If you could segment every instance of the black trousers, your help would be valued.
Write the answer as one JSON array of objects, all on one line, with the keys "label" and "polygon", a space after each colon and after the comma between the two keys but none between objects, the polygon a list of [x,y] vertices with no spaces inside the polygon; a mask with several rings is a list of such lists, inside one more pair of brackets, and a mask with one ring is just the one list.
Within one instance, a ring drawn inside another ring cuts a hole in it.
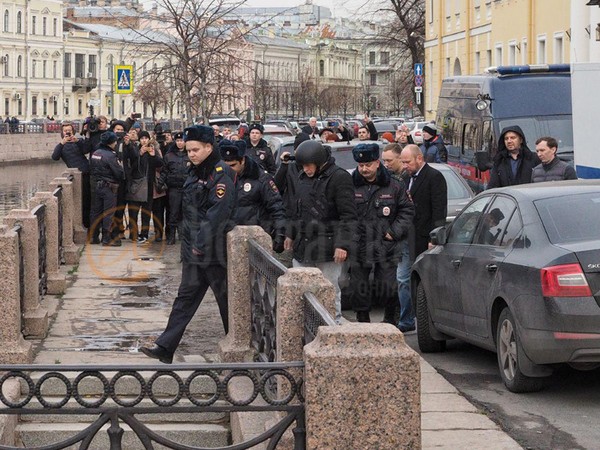
[{"label": "black trousers", "polygon": [[[150,220],[151,218],[151,211],[147,202],[130,201],[128,203],[129,222],[130,238],[133,239],[137,239],[137,237],[148,237]],[[138,224],[138,216],[141,215],[141,228]]]},{"label": "black trousers", "polygon": [[94,228],[92,231],[92,235],[94,238],[98,237],[100,226],[102,229],[102,242],[110,242],[110,230],[112,225],[115,205],[116,205],[116,195],[111,189],[107,183],[103,182],[97,182],[95,189],[95,193],[92,204],[91,213],[91,221]]},{"label": "black trousers", "polygon": [[175,188],[169,188],[168,193],[168,201],[169,205],[168,220],[167,222],[170,228],[178,226],[182,219],[182,210],[183,190]]},{"label": "black trousers", "polygon": [[175,353],[187,326],[193,317],[205,296],[207,289],[211,288],[215,296],[219,309],[225,332],[228,333],[228,304],[227,281],[227,268],[219,265],[213,265],[206,267],[202,267],[184,262],[182,269],[182,280],[167,323],[166,329],[156,341],[156,343],[170,352]]},{"label": "black trousers", "polygon": [[155,237],[159,237],[162,238],[164,234],[165,216],[165,208],[166,200],[167,196],[161,196],[153,199],[152,204],[152,220],[154,225],[154,229]]},{"label": "black trousers", "polygon": [[[352,289],[352,307],[355,312],[370,311],[373,303],[379,303],[385,307],[386,311],[393,311],[399,306],[399,302],[396,277],[397,262],[389,262],[370,264],[361,264],[356,262],[351,265],[350,282]],[[370,281],[370,275],[373,271],[373,282]]]}]

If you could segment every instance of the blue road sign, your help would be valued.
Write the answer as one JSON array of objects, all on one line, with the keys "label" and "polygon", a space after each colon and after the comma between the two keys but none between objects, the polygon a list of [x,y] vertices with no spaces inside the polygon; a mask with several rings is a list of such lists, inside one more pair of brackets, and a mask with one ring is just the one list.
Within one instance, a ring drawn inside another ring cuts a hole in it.
[{"label": "blue road sign", "polygon": [[415,75],[415,86],[422,86],[423,82],[423,78],[422,75]]},{"label": "blue road sign", "polygon": [[423,74],[423,64],[421,63],[416,63],[414,66],[414,74],[417,76],[422,76]]},{"label": "blue road sign", "polygon": [[129,65],[116,65],[115,68],[115,93],[120,94],[131,94],[133,91],[133,66]]}]

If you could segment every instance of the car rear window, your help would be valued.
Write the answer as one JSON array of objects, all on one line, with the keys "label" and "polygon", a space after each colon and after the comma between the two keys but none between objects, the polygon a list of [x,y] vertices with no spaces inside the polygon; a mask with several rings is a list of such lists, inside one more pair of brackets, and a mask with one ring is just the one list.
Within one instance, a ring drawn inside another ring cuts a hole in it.
[{"label": "car rear window", "polygon": [[593,225],[600,223],[600,194],[596,193],[581,194],[557,197],[540,200],[534,202],[550,241],[555,244],[595,240],[600,240],[600,227]]}]

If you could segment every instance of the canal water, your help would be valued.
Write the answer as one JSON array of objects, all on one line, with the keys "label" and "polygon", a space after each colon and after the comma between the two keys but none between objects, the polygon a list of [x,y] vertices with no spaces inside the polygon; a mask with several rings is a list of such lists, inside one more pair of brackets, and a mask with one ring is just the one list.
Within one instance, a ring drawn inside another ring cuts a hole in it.
[{"label": "canal water", "polygon": [[12,209],[27,208],[28,200],[39,191],[50,191],[49,184],[54,178],[60,176],[67,166],[61,161],[53,161],[49,159],[48,161],[26,161],[0,165],[0,218],[2,218]]}]

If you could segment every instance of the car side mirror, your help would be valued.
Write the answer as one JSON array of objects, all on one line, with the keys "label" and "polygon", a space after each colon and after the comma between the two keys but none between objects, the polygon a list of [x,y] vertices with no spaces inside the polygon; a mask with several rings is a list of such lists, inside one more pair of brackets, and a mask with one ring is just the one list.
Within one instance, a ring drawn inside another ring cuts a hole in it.
[{"label": "car side mirror", "polygon": [[484,152],[476,152],[475,155],[475,161],[477,168],[481,171],[486,171],[492,168],[493,164],[490,156],[488,152],[482,151]]},{"label": "car side mirror", "polygon": [[447,231],[445,226],[440,227],[436,228],[430,232],[430,239],[432,244],[435,245],[443,245],[446,243],[447,239]]}]

